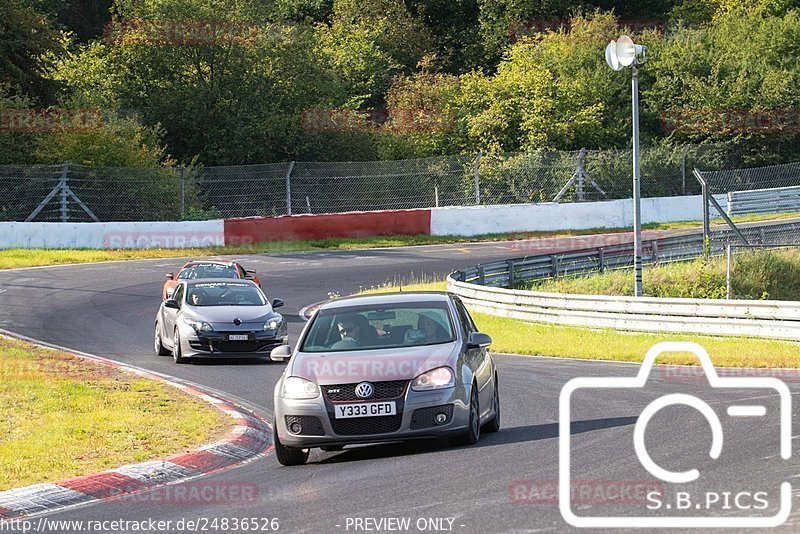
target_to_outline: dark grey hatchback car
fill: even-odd
[[[500,426],[500,405],[497,370],[488,349],[491,337],[479,332],[462,302],[454,295],[442,292],[405,292],[371,296],[359,296],[332,301],[321,306],[307,324],[294,351],[288,345],[272,350],[272,360],[289,362],[274,391],[275,407],[274,440],[278,461],[285,466],[306,463],[310,447],[336,451],[349,444],[395,441],[446,436],[467,444],[477,443],[483,431],[497,431]]]

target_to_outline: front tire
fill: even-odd
[[[499,382],[495,376],[494,387],[493,405],[494,411],[494,415],[492,419],[485,425],[485,432],[490,433],[496,432],[500,430],[500,415]]]
[[[178,364],[184,364],[188,362],[188,358],[184,358],[181,354],[181,343],[179,331],[176,327],[174,334],[173,341],[173,348],[172,353],[174,362]]]
[[[279,439],[277,429],[277,422],[273,422],[273,441],[275,448],[276,457],[281,465],[286,466],[293,466],[306,464],[309,454],[309,449],[300,449],[287,447],[282,444]]]
[[[467,432],[456,440],[457,445],[473,445],[479,442],[481,429],[480,422],[480,415],[477,385],[473,384],[471,388],[470,402],[469,425]]]
[[[166,349],[163,345],[161,338],[160,329],[160,325],[156,321],[154,331],[154,349],[155,353],[159,356],[166,356],[170,354],[170,351]]]

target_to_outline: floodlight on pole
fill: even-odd
[[[642,296],[642,258],[641,225],[640,176],[639,123],[638,72],[638,66],[646,62],[646,46],[635,44],[631,38],[623,35],[619,39],[610,41],[605,50],[605,58],[608,65],[615,71],[619,71],[626,67],[631,67],[632,73],[633,159],[633,188],[634,248],[635,296]]]

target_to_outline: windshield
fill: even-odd
[[[382,348],[398,348],[446,343],[454,341],[452,322],[447,304],[443,302],[422,302],[403,305],[376,306],[370,307],[361,306],[323,310],[316,315],[300,350],[304,352],[336,352]]]
[[[259,289],[251,284],[219,282],[221,283],[202,283],[189,285],[186,302],[193,306],[266,306],[266,301]]]
[[[211,263],[200,263],[190,265],[182,270],[179,274],[178,279],[196,279],[219,278],[238,278],[238,274],[235,266]]]

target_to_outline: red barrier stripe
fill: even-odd
[[[202,473],[206,473],[238,463],[240,460],[205,450],[199,450],[168,457],[167,460],[181,466],[196,470]]]
[[[11,510],[4,508],[0,507],[0,519],[10,519],[20,517],[20,514]]]
[[[259,218],[225,219],[225,245],[231,245],[270,241],[313,240],[331,238],[349,238],[396,235],[430,235],[431,210],[386,210],[371,212],[356,212],[336,214],[287,216],[272,218]]]

